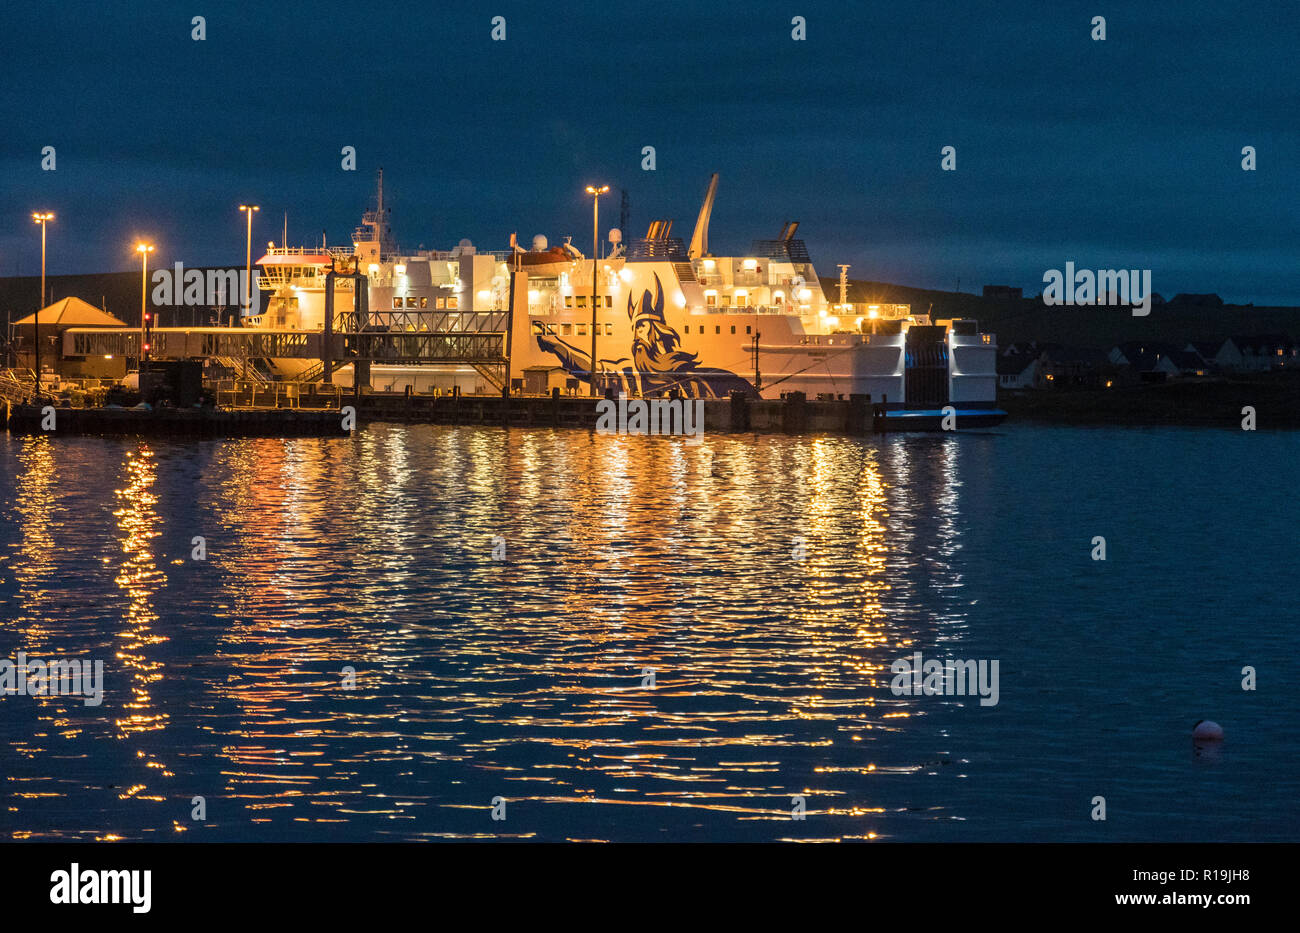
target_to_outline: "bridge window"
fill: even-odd
[[[421,296],[419,300],[419,308],[423,309],[428,307],[428,300],[427,296]]]
[[[445,303],[445,299],[441,297],[437,297],[435,300],[436,309],[445,309],[446,305]]]
[[[406,299],[406,307],[413,309],[417,307],[417,298],[413,296],[408,296]]]
[[[447,298],[447,309],[458,309],[458,297],[453,296]]]
[[[392,305],[394,309],[398,309],[402,308],[402,297],[394,297],[392,300]]]

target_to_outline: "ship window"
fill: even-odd
[[[423,309],[428,307],[428,300],[427,296],[421,296],[419,300],[419,307]]]
[[[436,309],[445,309],[445,299],[441,297],[437,297],[435,300],[435,305]]]
[[[752,326],[748,325],[746,327],[746,335],[751,334],[752,330]]]
[[[573,308],[573,296],[565,296],[565,300],[564,303],[566,308]]]
[[[572,334],[572,324],[564,323],[562,326],[562,333],[567,336]]]
[[[447,298],[447,309],[458,309],[458,297],[453,296]]]
[[[605,308],[612,308],[612,296],[607,295],[605,298]],[[1280,350],[1279,353],[1280,356]]]
[[[706,306],[711,307],[716,306],[716,293],[706,293]]]
[[[577,336],[586,336],[586,324],[577,324]]]
[[[577,308],[586,308],[586,296],[577,296]]]
[[[730,329],[731,330],[731,334],[735,334],[736,333],[736,329],[735,325],[732,325]]]
[[[406,298],[406,308],[415,308],[418,306],[417,302],[417,298],[414,296],[410,296]]]
[[[721,330],[720,326],[715,326],[715,334],[720,334]]]
[[[402,297],[394,297],[392,300],[394,309],[400,309],[402,306]]]
[[[612,323],[605,323],[605,334],[612,337],[613,333]]]

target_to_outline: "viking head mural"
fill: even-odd
[[[752,397],[758,397],[758,392],[747,380],[728,370],[699,366],[699,355],[681,349],[681,336],[665,320],[663,288],[659,276],[654,274],[654,292],[644,288],[639,297],[629,296],[627,310],[632,332],[631,358],[601,359],[593,368],[589,354],[557,337],[543,325],[535,338],[540,349],[555,356],[565,371],[586,382],[594,382],[603,390],[616,389],[631,396],[653,396],[675,394],[693,398],[726,397],[730,391],[740,391]]]
[[[661,373],[695,369],[698,364],[698,355],[679,349],[680,338],[677,332],[665,322],[663,307],[663,292],[660,279],[654,275],[654,295],[648,290],[644,290],[639,300],[630,295],[628,301],[628,314],[632,327],[632,357],[636,370]]]

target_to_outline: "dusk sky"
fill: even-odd
[[[255,202],[254,259],[288,219],[289,243],[345,244],[373,195],[375,169],[382,166],[395,235],[403,247],[449,248],[464,236],[483,249],[504,249],[513,230],[526,245],[537,232],[591,250],[591,206],[583,186],[605,182],[617,190],[601,204],[602,237],[618,220],[618,187],[629,191],[633,237],[656,218],[673,218],[675,234],[687,240],[711,171],[722,175],[710,236],[714,254],[740,251],[795,219],[822,274],[847,261],[853,277],[944,289],[1006,282],[1036,295],[1049,268],[1150,268],[1156,292],[1216,291],[1229,301],[1300,304],[1300,55],[1300,9],[1293,3],[970,2],[963,4],[772,3],[646,4],[495,0],[491,4],[45,3],[6,6],[1,34],[0,275],[38,274],[41,242],[29,212],[50,209],[50,274],[134,269],[133,242],[143,235],[158,244],[157,263],[242,264],[245,226],[238,204]],[[957,171],[940,171],[941,148],[956,147]],[[191,16],[206,16],[206,41],[191,40]],[[1242,147],[1257,148],[1258,171],[1242,171]],[[357,170],[342,171],[340,149],[356,146]],[[507,40],[491,41],[491,18],[506,17]],[[790,38],[795,15],[807,18],[807,41]],[[643,146],[656,147],[656,171],[641,170]],[[1096,15],[1106,16],[1106,41],[1089,38]],[[56,171],[40,169],[44,146],[56,148]]]

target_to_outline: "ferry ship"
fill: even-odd
[[[996,405],[996,340],[971,319],[933,320],[901,304],[847,302],[847,266],[841,266],[838,301],[829,301],[793,221],[774,240],[756,240],[747,256],[718,256],[709,251],[709,224],[718,185],[716,173],[710,182],[689,244],[672,235],[672,220],[654,220],[644,236],[624,244],[621,230],[610,229],[604,255],[586,256],[568,240],[555,247],[537,235],[528,250],[512,241],[510,250],[483,252],[464,239],[452,250],[402,252],[392,238],[380,171],[376,208],[365,213],[349,248],[293,248],[273,245],[259,261],[261,287],[267,293],[265,311],[245,324],[280,331],[325,329],[327,273],[345,263],[354,275],[334,277],[333,315],[340,325],[360,313],[370,333],[392,335],[393,358],[410,357],[398,347],[426,335],[495,335],[505,352],[438,362],[338,362],[325,368],[308,360],[277,359],[270,362],[281,378],[368,382],[375,390],[486,394],[509,388],[514,392],[724,398],[737,391],[753,398],[778,398],[797,391],[812,399],[865,395],[896,428],[937,428],[947,408],[962,427],[993,425],[1006,418]],[[355,300],[364,281],[364,301]]]

